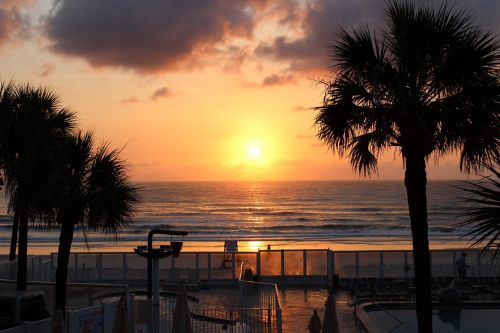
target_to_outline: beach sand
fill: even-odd
[[[294,241],[238,241],[238,248],[239,252],[256,252],[259,250],[266,250],[269,244],[273,250],[331,249],[335,251],[398,250],[412,250],[411,243],[398,241],[390,242],[365,242],[362,237],[357,240],[351,240],[344,242],[335,242],[319,241],[315,242],[298,240]],[[82,246],[78,244],[72,246],[72,252],[132,252],[135,247],[139,245],[146,245],[146,239],[144,243],[120,241],[111,243],[100,243],[90,242],[88,247]],[[184,241],[182,252],[224,252],[224,241],[203,242],[189,241]],[[57,252],[58,248],[58,244],[30,244],[28,250],[30,255],[46,255]],[[454,241],[456,242],[431,243],[430,248],[434,250],[443,249],[462,249],[469,248],[470,244],[464,241]],[[0,255],[4,256],[9,253],[9,244],[4,243],[0,245]]]

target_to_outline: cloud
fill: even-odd
[[[44,63],[37,72],[37,75],[43,78],[48,77],[55,69],[55,65],[51,63]]]
[[[187,1],[169,0],[128,1],[118,0],[59,0],[45,21],[45,32],[51,44],[50,48],[55,52],[68,56],[83,58],[95,67],[106,66],[127,68],[149,73],[173,70],[187,70],[195,66],[202,66],[204,58],[215,52],[221,51],[216,46],[224,45],[232,38],[251,38],[256,23],[255,12],[267,3],[263,0],[193,0]]]
[[[269,87],[283,85],[287,84],[294,83],[298,80],[295,76],[288,74],[272,74],[263,78],[261,82],[260,83],[256,82],[243,82],[242,86],[249,88],[256,88]]]
[[[166,97],[170,95],[171,94],[169,89],[165,86],[160,88],[159,88],[151,95],[151,99],[155,100],[162,97]]]
[[[30,1],[1,0],[0,3],[0,46],[10,41],[16,41],[28,38],[30,31],[30,18],[21,12],[22,8],[29,5]]]
[[[280,85],[287,84],[293,82],[294,82],[295,78],[291,75],[285,75],[273,74],[264,78],[261,84],[264,87]]]
[[[342,28],[349,30],[362,24],[367,24],[372,30],[378,30],[384,27],[384,12],[387,2],[383,0],[314,0],[307,2],[303,7],[295,6],[291,12],[282,21],[288,20],[288,16],[296,20],[299,16],[302,21],[298,24],[300,32],[294,36],[289,34],[279,34],[270,40],[260,42],[254,50],[254,54],[259,57],[269,59],[281,63],[287,63],[289,71],[307,72],[324,71],[327,67],[328,46],[333,43],[337,32]],[[457,0],[452,3],[456,8],[463,9],[474,16],[475,22],[498,33],[500,32],[500,1],[482,0]],[[427,2],[438,6],[442,4],[442,0],[431,0]]]
[[[139,102],[139,99],[135,96],[133,96],[122,100],[121,103],[127,104],[131,104]]]

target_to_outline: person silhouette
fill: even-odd
[[[466,257],[466,253],[464,251],[456,261],[456,266],[459,278],[462,280],[467,280],[467,270],[465,269],[469,268],[465,261]]]
[[[307,328],[308,328],[310,333],[321,333],[321,327],[322,329],[321,320],[317,313],[317,310],[314,310],[313,314],[311,317]]]

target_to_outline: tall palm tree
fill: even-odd
[[[365,25],[350,33],[342,29],[330,50],[332,70],[336,76],[326,84],[324,99],[315,120],[318,138],[341,156],[347,155],[355,171],[368,176],[377,171],[377,160],[384,151],[392,149],[401,154],[405,169],[404,182],[407,192],[412,235],[416,288],[416,303],[419,332],[432,333],[432,309],[430,260],[428,234],[426,185],[426,166],[430,157],[438,158],[449,153],[460,153],[460,169],[467,171],[480,169],[483,162],[494,160],[499,154],[500,83],[499,76],[499,46],[494,36],[475,25],[466,13],[444,5],[436,9],[391,0],[386,11],[387,28],[378,39]]]
[[[3,124],[5,125],[5,116],[7,116],[12,109],[14,104],[14,94],[13,87],[12,83],[8,83],[0,82],[0,115],[2,115]],[[11,238],[11,242],[9,254],[9,260],[11,261],[15,260],[16,255],[17,241],[19,225],[18,221],[19,222],[17,214],[14,214],[13,220],[13,224]],[[3,182],[4,178],[2,174],[2,185],[4,185]]]
[[[63,174],[63,186],[61,190],[64,195],[57,207],[57,220],[61,227],[60,239],[58,253],[56,275],[55,308],[64,312],[66,305],[67,268],[75,229],[77,225],[85,231],[90,230],[97,230],[116,235],[129,222],[138,199],[137,189],[128,182],[125,173],[123,162],[119,159],[117,151],[110,151],[107,146],[103,146],[94,151],[93,137],[91,133],[78,133],[68,141],[65,151],[66,165]]]
[[[480,182],[467,181],[465,187],[459,187],[473,196],[469,197],[466,201],[474,205],[471,210],[467,212],[465,221],[459,223],[460,226],[467,227],[468,230],[463,237],[471,237],[472,246],[483,245],[483,249],[482,254],[486,254],[490,249],[494,251],[492,258],[493,261],[500,253],[500,172],[496,170],[493,166],[486,167],[492,174],[488,176],[484,176]]]
[[[6,192],[9,197],[9,210],[14,213],[19,224],[17,290],[26,290],[26,274],[28,231],[28,222],[45,224],[49,224],[55,220],[54,202],[59,193],[57,181],[60,163],[60,149],[65,137],[71,132],[74,124],[74,115],[67,110],[60,107],[58,97],[48,89],[42,88],[35,88],[29,85],[17,86],[10,84],[2,84],[0,91],[0,165],[6,185]]]

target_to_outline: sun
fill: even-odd
[[[261,154],[261,150],[259,146],[255,145],[251,145],[248,149],[247,153],[250,158],[255,159],[259,158]]]

